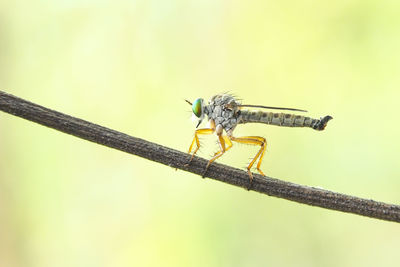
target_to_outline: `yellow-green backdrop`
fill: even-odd
[[[393,203],[400,203],[399,135],[400,61],[400,1],[381,0],[297,1],[191,1],[31,0],[0,1],[0,89],[37,103],[135,136],[183,151],[187,150],[193,135],[194,125],[190,118],[190,107],[183,99],[208,98],[215,94],[227,91],[239,96],[245,103],[303,108],[313,117],[332,115],[333,119],[324,132],[260,125],[245,125],[237,128],[236,135],[265,135],[269,144],[262,168],[267,175],[294,182]],[[251,192],[206,179],[79,139],[0,112],[0,266],[334,266],[398,266],[400,228],[398,224],[307,206]],[[219,162],[243,168],[257,148],[236,144]],[[215,137],[206,137],[200,156],[207,157],[216,150]]]

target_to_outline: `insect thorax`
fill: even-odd
[[[221,125],[226,132],[234,130],[237,124],[240,115],[240,111],[238,106],[240,104],[233,96],[224,94],[222,95],[216,95],[209,101],[209,105],[205,106],[205,114],[207,114],[209,119],[214,121],[216,126]]]

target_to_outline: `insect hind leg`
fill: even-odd
[[[252,136],[236,137],[230,136],[230,140],[240,143],[254,145],[259,145],[261,146],[259,150],[255,156],[251,161],[247,167],[247,169],[249,176],[251,182],[253,178],[253,176],[250,170],[254,164],[257,160],[258,158],[258,162],[256,168],[261,175],[265,176],[265,174],[261,171],[260,167],[266,150],[266,147],[267,143],[265,138],[258,136]]]

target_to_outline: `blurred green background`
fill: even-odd
[[[262,168],[267,175],[289,181],[392,203],[400,203],[399,137],[400,59],[400,3],[396,1],[349,0],[345,1],[188,1],[32,0],[0,1],[0,89],[36,103],[139,137],[183,151],[190,145],[195,125],[190,119],[190,107],[183,100],[201,97],[208,99],[215,94],[229,91],[239,96],[244,103],[305,108],[313,118],[331,114],[334,118],[324,132],[260,125],[244,125],[236,128],[235,135],[264,135],[270,144]],[[251,192],[206,179],[79,139],[0,112],[0,266],[317,266],[398,266],[400,231],[398,224],[303,205]],[[244,168],[258,148],[236,144],[219,162]],[[215,137],[203,137],[205,147],[199,155],[206,158],[217,149]]]

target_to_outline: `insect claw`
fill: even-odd
[[[202,174],[202,178],[205,179],[205,176],[210,165],[210,163],[208,163],[205,169]]]
[[[189,166],[193,159],[195,155],[193,154],[192,154],[188,162],[184,165],[185,167]]]
[[[247,189],[249,192],[252,186],[253,176],[250,170],[251,169],[248,169],[249,181],[249,187],[248,185]]]
[[[202,176],[202,180],[203,179],[207,178],[205,177],[207,170],[207,169],[203,172]]]
[[[263,176],[267,176],[260,170],[262,169],[257,168],[258,172]]]

